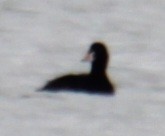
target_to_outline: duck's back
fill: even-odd
[[[63,76],[59,78],[49,81],[42,90],[47,90],[54,91],[63,89],[67,89],[74,90],[83,88],[85,86],[85,82],[86,82],[88,76],[84,74],[80,74],[82,75],[69,75]]]
[[[113,86],[112,85],[109,81],[107,77],[105,76],[94,76],[86,74],[83,74],[79,75],[70,75],[64,76],[48,82],[42,90],[47,90],[55,92],[57,91],[64,90],[71,90],[77,92],[95,93],[98,94],[113,94],[114,90]]]

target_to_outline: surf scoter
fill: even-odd
[[[104,44],[100,42],[96,42],[92,44],[86,56],[83,60],[84,61],[91,61],[91,69],[89,73],[88,74],[84,74],[74,75],[75,74],[67,75],[63,76],[52,80],[47,83],[41,90],[42,91],[46,91],[57,92],[62,90],[76,92],[83,92],[93,94],[114,94],[114,87],[113,85],[108,78],[106,72],[107,64],[108,66],[109,55],[106,48]]]

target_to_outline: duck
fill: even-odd
[[[93,43],[92,43],[87,53],[83,59],[82,61],[88,61],[91,63],[91,67],[90,71],[86,74],[70,74],[59,77],[51,80],[46,83],[40,90],[41,91],[55,92],[64,91],[81,92],[91,94],[103,94],[108,95],[106,94],[113,95],[115,92],[115,88],[113,84],[109,78],[108,78],[106,70],[107,70],[108,63],[109,59],[109,54],[107,48],[104,43],[100,42],[95,42]]]

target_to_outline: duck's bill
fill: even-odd
[[[82,60],[82,61],[87,62],[92,62],[94,59],[94,54],[92,53],[87,53],[83,59]]]

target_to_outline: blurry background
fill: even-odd
[[[1,103],[0,112],[0,133],[4,136],[16,135],[21,136],[38,135],[43,136],[48,135],[50,136],[59,135],[63,136],[74,135],[116,136],[140,136],[164,136],[165,114],[164,106],[165,102],[165,86],[164,82],[165,76],[164,70],[165,66],[165,49],[164,45],[165,41],[164,35],[165,35],[165,0],[140,0],[136,1],[128,0],[72,0],[68,1],[60,0],[0,0],[0,84],[0,99]],[[89,72],[90,65],[80,61],[93,41],[102,41],[107,45],[111,55],[111,60],[107,71],[117,87],[117,92],[115,97],[92,96],[84,94],[61,93],[55,94],[37,93],[34,91],[41,87],[50,79],[68,73]]]

